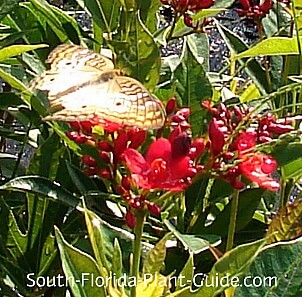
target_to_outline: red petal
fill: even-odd
[[[128,149],[126,149],[124,153],[124,156],[127,166],[132,173],[137,174],[146,174],[149,170],[150,168],[143,156],[135,150],[130,148]]]
[[[146,154],[146,161],[149,165],[150,164],[156,159],[162,159],[168,163],[170,163],[172,155],[171,148],[171,144],[169,141],[169,140],[163,138],[159,138],[150,145],[148,150]]]
[[[192,167],[190,163],[190,158],[187,156],[183,157],[181,157],[173,160],[171,165],[170,167],[171,175],[171,179],[174,180],[181,179],[186,177],[191,174],[190,167]]]
[[[127,146],[128,136],[127,138],[127,133],[124,131],[123,131],[119,133],[118,136],[114,142],[114,147],[113,152],[116,159],[124,152]]]
[[[249,0],[239,0],[239,2],[243,9],[248,10],[251,6]]]
[[[211,148],[214,155],[217,155],[222,152],[223,148],[225,143],[224,134],[220,129],[217,121],[214,117],[210,122],[209,127],[209,135],[211,142]]]

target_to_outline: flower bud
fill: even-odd
[[[84,170],[84,173],[89,176],[92,176],[96,174],[96,168],[88,168]]]
[[[83,121],[79,124],[81,124],[81,127],[85,132],[90,133],[92,132],[92,128],[95,124],[91,121]]]
[[[125,219],[126,223],[129,227],[133,229],[136,225],[136,218],[134,214],[130,211],[128,210],[126,213]]]
[[[152,202],[148,202],[147,204],[146,202],[149,211],[150,211],[151,214],[156,216],[160,215],[161,211],[161,208],[156,204]]]
[[[80,131],[81,127],[80,123],[77,121],[71,121],[73,122],[69,122],[69,124],[74,131]]]
[[[142,205],[140,201],[139,200],[135,198],[131,198],[128,202],[129,206],[135,209],[140,209]]]
[[[231,182],[231,186],[232,185],[234,189],[236,189],[240,190],[244,188],[244,183],[238,180],[235,180]]]
[[[99,141],[98,144],[99,149],[102,151],[108,152],[112,152],[113,150],[113,148],[111,144],[106,141]]]
[[[126,189],[128,192],[131,188],[131,179],[127,176],[123,176],[122,179],[121,183],[124,189]]]
[[[131,142],[129,146],[129,148],[137,149],[138,147],[142,145],[146,138],[146,131],[144,130],[140,130],[136,132],[131,136]]]
[[[182,108],[178,110],[176,114],[176,115],[183,116],[185,118],[189,117],[190,115],[190,108]]]
[[[274,172],[277,167],[277,163],[276,160],[268,156],[267,156],[263,158],[263,164],[261,165],[261,169],[263,173],[268,174],[272,173],[273,172]]]
[[[122,186],[120,185],[116,187],[117,192],[121,195],[125,195],[130,193]]]
[[[176,108],[177,102],[176,98],[173,98],[169,99],[166,105],[166,111],[167,115],[169,115],[175,112]]]
[[[110,163],[111,161],[109,153],[104,151],[100,151],[102,152],[99,152],[99,156],[103,162],[104,161],[106,163]]]
[[[227,160],[232,160],[234,157],[234,153],[232,152],[226,152],[223,154],[223,158]]]
[[[272,123],[268,126],[267,130],[270,132],[278,135],[283,134],[289,132],[290,132],[295,129],[290,125],[276,124]]]
[[[70,139],[74,141],[76,141],[77,137],[79,136],[78,132],[72,131],[68,131],[70,132],[66,132],[66,136]]]
[[[193,159],[194,159],[200,156],[203,152],[205,148],[204,140],[201,138],[196,138],[191,145],[190,153],[190,158]]]
[[[95,159],[88,155],[84,155],[83,157],[82,155],[82,162],[86,165],[92,167],[96,167],[97,165],[97,163]]]
[[[104,168],[97,170],[98,175],[104,179],[111,179],[111,173],[109,169],[107,168]]]

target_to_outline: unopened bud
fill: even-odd
[[[103,168],[101,169],[100,169],[97,171],[98,175],[104,179],[111,179],[111,173],[109,169],[107,168]]]
[[[111,144],[106,141],[99,141],[98,144],[99,149],[106,152],[112,152],[113,150],[113,148]]]
[[[123,187],[124,188],[129,191],[131,188],[131,179],[127,176],[123,176],[122,179],[121,183]]]
[[[128,210],[126,213],[125,219],[126,223],[129,227],[133,229],[136,225],[136,218],[134,214],[130,211]]]
[[[83,157],[82,155],[82,162],[86,165],[92,167],[96,167],[97,165],[97,163],[95,159],[88,155],[84,155]]]
[[[173,114],[175,112],[177,101],[175,98],[170,98],[172,99],[169,99],[166,105],[166,111],[167,115]]]
[[[160,215],[161,211],[161,208],[156,204],[152,202],[148,202],[147,204],[148,210],[149,210],[151,214],[156,216]]]

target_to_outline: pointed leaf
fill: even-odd
[[[166,278],[158,273],[157,273],[151,277],[151,275],[147,274],[145,275],[145,279],[138,283],[136,287],[136,296],[155,297],[162,297],[165,287],[166,282]]]
[[[60,253],[61,260],[64,273],[69,282],[69,286],[74,296],[80,297],[84,297],[99,296],[99,297],[106,296],[104,286],[97,285],[97,283],[92,280],[99,276],[99,272],[97,268],[97,265],[92,257],[69,244],[65,241],[61,233],[58,228],[55,228],[55,233],[58,246]]]
[[[218,294],[223,292],[229,286],[231,286],[231,282],[225,285],[225,283],[220,281],[224,276],[230,279],[241,276],[249,267],[261,250],[265,244],[265,240],[260,240],[251,243],[238,246],[232,250],[228,252],[221,258],[216,262],[211,270],[207,276],[207,279],[209,279],[208,284],[213,284],[213,279],[217,279],[217,286],[215,281],[215,285],[202,285],[202,282],[200,282],[201,288],[196,292],[192,293],[184,292],[182,296],[185,297],[205,297],[203,296],[212,297],[217,296]],[[206,279],[203,281],[207,281]]]
[[[22,176],[11,180],[0,187],[0,190],[14,191],[21,192],[25,192],[42,195],[55,200],[71,207],[77,207],[80,202],[80,200],[74,196],[69,192],[63,188],[57,183],[45,178],[38,176]]]
[[[248,276],[248,286],[243,284],[235,289],[235,297],[239,297],[254,296],[252,297],[274,296],[295,297],[302,296],[302,288],[301,284],[302,274],[302,238],[300,237],[299,239],[288,242],[280,242],[272,244],[262,251],[257,257],[243,277]],[[257,281],[257,285],[250,285],[253,280]],[[259,278],[261,278],[261,284]]]
[[[213,246],[217,245],[220,243],[220,239],[217,235],[217,237],[213,236],[212,241],[213,242],[210,242],[204,239],[194,235],[183,234],[178,231],[177,230],[169,221],[165,220],[164,222],[167,227],[179,241],[183,244],[185,249],[187,249],[193,253],[196,254],[208,249],[210,245]]]
[[[160,53],[157,45],[151,34],[143,23],[140,17],[139,10],[137,13],[131,12],[125,12],[124,18],[129,21],[127,31],[124,27],[121,33],[122,36],[127,36],[126,40],[119,41],[115,40],[111,43],[114,45],[118,60],[118,66],[129,70],[130,75],[142,82],[146,86],[148,90],[153,91],[159,80],[160,67],[161,65]]]
[[[105,255],[105,247],[106,245],[104,241],[104,237],[102,233],[101,225],[101,221],[96,214],[89,210],[88,210],[85,205],[84,210],[85,220],[88,232],[89,238],[99,270],[102,276],[105,277],[109,274],[109,268]]]
[[[38,44],[36,45],[13,45],[5,47],[0,49],[0,61],[6,60],[7,59],[21,54],[22,53],[38,49],[39,48],[44,48],[49,46],[46,44]]]
[[[190,253],[189,257],[185,265],[177,278],[176,292],[179,290],[183,290],[184,286],[184,284],[189,285],[191,282],[193,278],[194,274],[194,254],[192,253]],[[181,292],[178,296],[180,297],[183,296]]]
[[[289,38],[285,37],[271,37],[258,43],[254,46],[245,51],[242,52],[234,56],[236,59],[247,58],[251,57],[264,56],[271,56],[278,55],[276,56],[285,55],[299,55],[299,49],[296,37]],[[302,42],[302,38],[300,38],[300,42]]]
[[[277,214],[273,219],[269,226],[266,236],[269,243],[286,240],[294,239],[302,235],[302,199],[296,201],[292,204],[289,204],[279,210]]]
[[[143,263],[143,269],[144,273],[148,273],[153,274],[153,275],[161,270],[163,266],[166,255],[166,245],[167,239],[168,241],[171,236],[171,234],[166,234],[155,246],[155,247],[150,250],[149,250]]]

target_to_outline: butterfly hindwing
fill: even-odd
[[[74,121],[83,121],[97,116],[101,119],[145,129],[157,129],[163,126],[165,119],[165,111],[160,101],[153,97],[141,83],[130,77],[122,76],[119,71],[114,69],[112,61],[105,57],[90,50],[74,45],[60,45],[50,53],[47,62],[50,63],[50,69],[39,77],[33,80],[31,84],[31,88],[47,91],[51,110],[58,109],[62,109],[45,118],[45,120]]]

